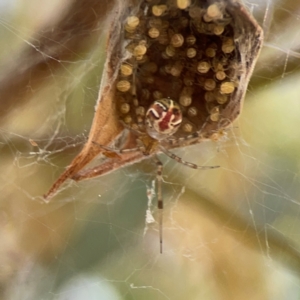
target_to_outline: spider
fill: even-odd
[[[162,221],[163,215],[162,176],[163,166],[157,156],[157,152],[162,152],[179,163],[195,169],[213,169],[219,166],[201,166],[185,161],[168,150],[170,149],[198,143],[206,139],[214,139],[239,116],[245,92],[262,44],[263,33],[260,27],[239,1],[233,0],[135,0],[118,1],[112,14],[113,18],[108,43],[106,64],[94,118],[88,140],[82,150],[44,196],[44,200],[49,200],[57,191],[64,181],[70,178],[77,181],[96,177],[151,156],[157,165],[157,193],[159,218],[160,252],[162,252]],[[92,169],[82,169],[101,152],[108,159]],[[115,149],[108,146],[121,144]]]

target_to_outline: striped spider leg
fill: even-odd
[[[163,232],[162,228],[163,220],[163,207],[162,184],[163,165],[157,156],[156,153],[160,151],[162,152],[172,159],[182,164],[194,169],[203,169],[201,170],[218,168],[220,166],[200,166],[186,161],[166,149],[162,144],[162,142],[173,135],[179,128],[182,122],[182,114],[180,106],[173,100],[168,98],[164,98],[159,100],[154,101],[146,113],[145,118],[145,132],[137,131],[125,125],[128,129],[132,131],[137,135],[140,145],[139,147],[124,149],[115,149],[99,145],[101,147],[108,151],[107,156],[110,157],[114,157],[114,155],[123,154],[133,152],[140,152],[145,156],[153,155],[153,159],[157,166],[157,172],[156,176],[157,184],[157,202],[159,214],[159,229],[160,251],[162,254],[163,244]],[[192,137],[195,138],[194,134]]]

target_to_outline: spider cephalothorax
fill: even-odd
[[[146,129],[147,133],[153,138],[157,140],[161,140],[173,134],[177,131],[180,126],[182,122],[182,113],[180,107],[176,102],[171,99],[165,98],[153,102],[146,113],[145,121]]]

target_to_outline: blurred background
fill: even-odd
[[[225,132],[219,141],[208,142],[174,151],[179,156],[198,165],[221,165],[220,169],[203,171],[190,169],[160,155],[164,165],[163,195],[165,204],[164,215],[164,253],[159,253],[158,222],[149,223],[145,213],[149,210],[157,218],[156,201],[147,197],[154,189],[156,166],[150,159],[98,178],[77,183],[68,180],[49,204],[44,203],[42,196],[84,145],[91,125],[105,58],[106,19],[114,2],[106,0],[56,1],[41,4],[38,0],[0,0],[0,170],[0,299],[73,299],[204,299],[208,300],[231,299],[300,299],[299,275],[300,271],[300,182],[299,178],[300,156],[300,3],[296,1],[254,0],[244,2],[265,30],[265,43],[248,89],[241,117]]]

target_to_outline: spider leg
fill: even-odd
[[[132,152],[136,152],[141,150],[141,147],[130,148],[126,149],[118,149],[101,145],[96,142],[92,141],[92,143],[100,147],[109,152],[120,154],[128,153]]]
[[[159,148],[161,151],[172,159],[173,159],[178,162],[184,165],[194,169],[203,169],[201,170],[212,169],[218,168],[221,166],[199,166],[196,164],[188,162],[184,160],[178,156],[168,150],[162,146],[160,144]]]
[[[156,155],[154,157],[155,162],[157,166],[157,177],[156,175],[157,181],[157,201],[159,217],[159,229],[160,249],[160,253],[162,253],[163,249],[163,225],[162,227],[163,221],[163,207],[162,188],[162,177],[163,165]]]
[[[134,70],[132,77],[133,75],[133,84],[132,91],[133,103],[135,107],[137,107],[139,106],[139,102],[136,91],[136,71],[135,72]],[[140,128],[144,123],[144,119],[142,115],[139,115],[137,112],[137,123]],[[135,70],[136,70],[137,66],[137,62],[135,60]],[[140,135],[140,131],[136,130],[134,131],[138,132]]]
[[[142,160],[142,159],[147,158],[139,151],[134,153],[133,152],[124,154],[122,155],[121,159],[109,159],[103,163],[99,165],[92,168],[85,169],[78,172],[71,177],[73,180],[78,181],[85,180],[100,176],[106,174],[123,167],[127,165],[129,165]]]
[[[123,126],[125,128],[133,133],[138,136],[141,135],[145,134],[144,133],[136,129],[131,128],[129,125],[124,122],[125,121],[120,120],[120,122]]]

